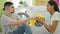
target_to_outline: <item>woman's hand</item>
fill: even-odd
[[[42,23],[43,24],[45,22],[43,18],[37,18],[38,22]]]

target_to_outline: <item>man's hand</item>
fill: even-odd
[[[33,19],[37,19],[39,17],[35,16],[34,16],[29,18],[31,19],[29,20]]]

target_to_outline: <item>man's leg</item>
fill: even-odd
[[[29,24],[25,23],[26,24],[23,24],[25,31],[26,34],[32,34],[31,28],[30,28]]]
[[[19,26],[17,30],[12,32],[7,33],[9,34],[24,34],[25,31],[24,26]]]
[[[17,30],[10,34],[24,34],[24,33],[28,34],[32,34],[32,32],[29,25],[25,23],[25,25],[24,23],[21,27],[20,25],[19,28]]]
[[[21,26],[19,26],[18,31],[19,33],[17,34],[24,34],[24,33],[28,34],[32,34],[31,28],[30,28],[29,24],[25,23]]]

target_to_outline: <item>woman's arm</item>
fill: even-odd
[[[59,21],[53,21],[52,25],[50,26],[49,26],[44,22],[43,24],[48,31],[52,33],[54,32],[57,26],[58,22]]]
[[[57,26],[58,22],[57,20],[54,20],[51,26],[50,26],[47,24],[46,23],[43,19],[38,19],[39,22],[43,24],[48,31],[52,33],[54,32]]]

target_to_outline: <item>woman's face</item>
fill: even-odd
[[[48,2],[47,7],[48,12],[52,12],[53,6],[51,6]]]

